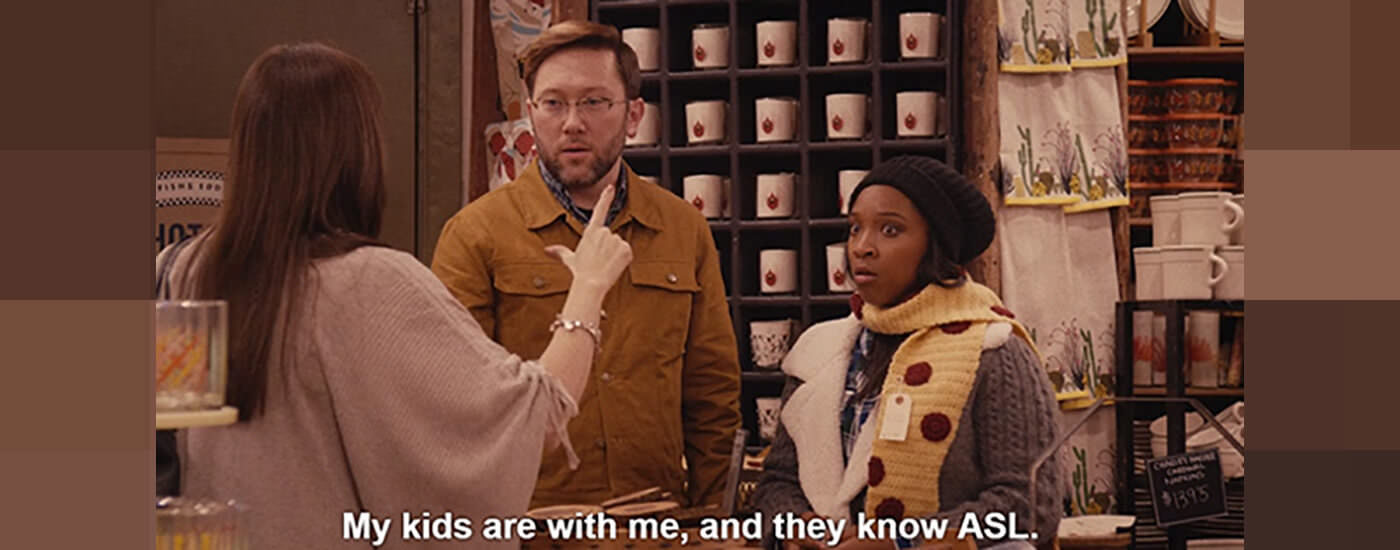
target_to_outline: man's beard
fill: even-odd
[[[604,144],[605,150],[593,149],[594,157],[583,175],[578,177],[570,177],[565,174],[564,168],[557,155],[550,154],[541,149],[541,160],[552,175],[557,179],[567,188],[589,187],[598,182],[621,156],[624,142],[623,132],[619,132],[615,137]]]

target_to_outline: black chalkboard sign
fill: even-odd
[[[1225,487],[1217,449],[1213,449],[1187,453],[1148,460],[1146,464],[1156,523],[1161,526],[1165,526],[1226,515]]]

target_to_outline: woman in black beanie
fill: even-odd
[[[849,520],[841,548],[911,547],[935,541],[928,537],[902,538],[895,533],[877,533],[878,539],[856,538],[859,518],[948,519],[947,542],[964,535],[978,547],[1033,547],[1051,542],[1060,518],[1062,466],[1054,458],[1040,469],[1035,503],[1029,502],[1030,463],[1056,439],[1058,409],[1038,353],[1026,332],[991,290],[971,280],[964,267],[985,250],[995,236],[996,221],[988,200],[960,174],[935,159],[901,155],[879,165],[851,192],[846,269],[857,285],[850,317],[812,325],[800,337],[782,363],[789,380],[784,390],[780,426],[753,500],[766,518],[786,514]],[[816,547],[818,542],[769,531],[766,544],[790,548]],[[1037,515],[1035,540],[1026,531],[1031,512]]]

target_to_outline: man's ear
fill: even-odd
[[[627,110],[626,133],[627,137],[635,137],[639,129],[641,120],[643,116],[646,106],[645,101],[640,97],[638,97],[627,101]]]

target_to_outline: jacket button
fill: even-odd
[[[604,440],[605,439],[599,438],[595,440],[595,446],[600,449],[604,449],[606,448],[606,444]]]
[[[537,289],[545,286],[546,281],[541,277],[536,276],[533,280],[533,284]]]
[[[678,281],[678,278],[676,274],[672,273],[671,273],[666,276],[667,281],[674,284]]]
[[[602,373],[600,377],[603,382],[607,382],[611,381],[612,377],[611,373],[605,372],[603,373]]]

